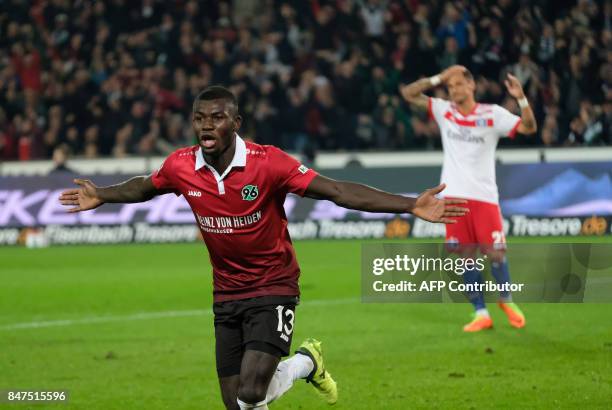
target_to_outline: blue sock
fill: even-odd
[[[491,272],[493,276],[498,284],[510,283],[510,278],[508,264],[506,257],[504,256],[502,262],[491,262]],[[506,302],[511,302],[512,298],[510,292],[511,291],[501,291],[500,294],[501,301]]]
[[[483,292],[473,291],[475,292],[466,292],[469,300],[477,311],[480,310],[485,309],[485,304]],[[464,284],[471,284],[482,283],[482,276],[480,271],[476,269],[471,270],[466,270],[464,274]]]

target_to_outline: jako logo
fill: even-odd
[[[201,195],[203,194],[199,191],[189,190],[188,192],[188,196],[199,197],[203,196]]]

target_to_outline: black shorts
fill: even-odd
[[[289,355],[295,318],[295,308],[299,301],[298,296],[264,296],[255,298],[213,303],[216,344],[216,362],[218,377],[226,377],[240,374],[240,367],[245,350],[254,350],[266,352],[280,357]]]

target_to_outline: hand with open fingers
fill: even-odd
[[[73,208],[69,208],[67,212],[73,213],[97,208],[104,203],[98,196],[97,191],[97,186],[89,180],[78,179],[74,179],[74,183],[80,186],[79,188],[67,190],[62,192],[59,199],[62,205],[69,206],[74,206]]]
[[[509,73],[508,72],[507,78],[504,82],[509,93],[512,97],[516,99],[520,99],[525,97],[524,92],[522,86],[520,82],[516,77]]]
[[[422,193],[418,197],[412,212],[416,216],[422,219],[432,222],[451,224],[458,222],[453,218],[462,216],[469,212],[468,208],[457,206],[468,202],[462,199],[440,199],[435,196],[447,187],[444,183],[438,186],[427,190]]]

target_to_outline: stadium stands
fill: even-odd
[[[478,98],[516,109],[507,97],[499,79],[509,70],[519,77],[534,107],[540,127],[537,138],[518,138],[503,144],[541,146],[603,145],[611,143],[612,95],[612,1],[541,0],[535,3],[515,0],[440,1],[394,0],[193,1],[61,0],[36,1],[6,0],[0,8],[0,160],[49,159],[57,146],[67,147],[74,156],[94,157],[138,155],[165,155],[177,147],[193,143],[189,118],[191,101],[197,92],[211,83],[227,84],[239,96],[245,120],[241,134],[262,143],[270,143],[311,156],[315,150],[434,149],[439,145],[437,127],[420,113],[411,112],[398,96],[397,85],[430,74],[456,63],[468,66],[476,76]]]

